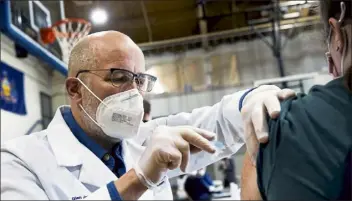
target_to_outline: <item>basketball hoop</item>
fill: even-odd
[[[68,19],[64,19],[54,24],[52,27],[40,29],[40,33],[43,44],[51,44],[55,42],[55,38],[57,40],[60,46],[62,54],[62,59],[67,65],[68,63],[69,56],[73,47],[80,39],[89,34],[91,27],[91,23],[83,19],[72,18]]]

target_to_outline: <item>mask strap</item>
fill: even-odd
[[[102,128],[102,125],[101,125],[92,118],[86,111],[81,104],[79,105],[86,115],[98,126]]]
[[[84,81],[82,81],[78,78],[76,78],[89,92],[103,104],[106,106],[106,104],[98,97],[82,82]],[[98,126],[102,128],[102,125],[101,125],[91,117],[88,113],[83,107],[81,104],[79,105],[80,107],[89,118]]]
[[[341,23],[342,23],[343,19],[344,20],[346,9],[345,3],[343,2],[341,2],[340,5],[341,10],[341,14],[338,22]]]
[[[95,95],[96,94],[92,92],[83,82],[83,80],[82,82],[79,78],[75,78],[91,93],[91,94],[96,98],[105,106],[107,106],[100,98]]]

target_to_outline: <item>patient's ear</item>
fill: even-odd
[[[242,170],[241,177],[241,200],[262,200],[257,183],[257,176],[256,167],[253,165],[247,152],[246,152],[244,157]]]

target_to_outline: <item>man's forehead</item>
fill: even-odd
[[[95,37],[90,41],[94,50],[94,55],[96,63],[95,68],[98,69],[107,69],[116,68],[128,70],[134,72],[144,72],[144,56],[142,52],[136,44],[132,40],[118,37],[119,38],[103,37]]]
[[[106,51],[102,50],[98,53],[95,55],[97,60],[98,65],[96,67],[99,69],[105,69],[118,68],[127,70],[134,71],[135,68],[141,68],[140,64],[144,63],[144,58],[135,54],[134,52],[130,51],[126,51],[119,49],[114,49],[116,50]]]

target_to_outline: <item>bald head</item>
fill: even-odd
[[[85,37],[76,44],[72,50],[69,59],[69,76],[72,77],[76,76],[77,72],[83,69],[87,70],[100,69],[104,63],[114,62],[118,61],[127,60],[133,60],[132,62],[134,63],[132,67],[139,65],[143,65],[144,69],[144,56],[142,52],[138,46],[126,35],[122,33],[115,31],[105,31],[91,34]],[[132,71],[134,69],[127,69]]]
[[[90,136],[107,149],[111,149],[110,144],[115,141],[108,137],[99,126],[95,124],[96,118],[96,111],[102,100],[113,95],[132,89],[137,89],[137,85],[135,81],[123,83],[117,86],[112,83],[111,76],[113,75],[111,69],[123,69],[119,72],[125,72],[129,71],[135,73],[143,73],[145,70],[145,65],[143,53],[139,48],[128,36],[116,31],[106,31],[89,35],[77,43],[71,52],[69,60],[69,75],[66,80],[66,89],[70,100],[71,110],[75,119],[83,130]],[[119,78],[124,81],[124,74],[115,74],[115,80]],[[91,70],[82,73],[76,78],[78,70]]]

